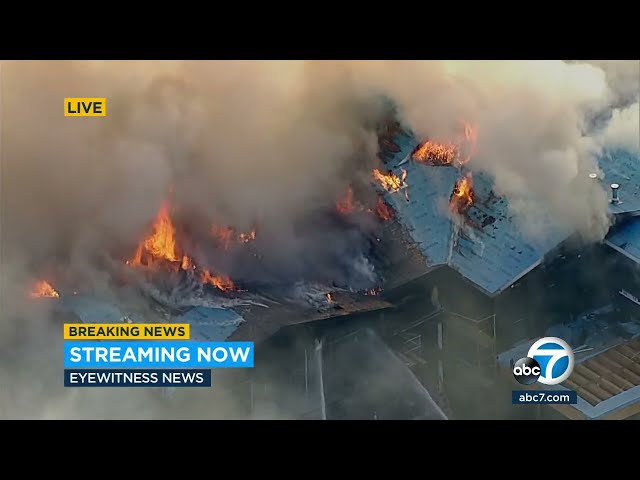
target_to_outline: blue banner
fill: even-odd
[[[254,364],[254,342],[200,342],[171,340],[170,341],[67,341],[64,346],[64,368],[158,368],[162,369],[171,368],[252,368]]]
[[[64,387],[212,387],[211,369],[181,369],[177,370],[163,369],[146,369],[142,370],[132,369],[98,369],[94,370],[84,369],[64,369]]]

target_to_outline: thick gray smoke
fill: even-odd
[[[455,62],[19,62],[2,64],[4,239],[7,258],[26,257],[37,263],[57,253],[79,257],[116,244],[135,245],[172,185],[182,209],[209,223],[231,224],[242,231],[260,222],[264,241],[273,243],[273,263],[294,273],[308,265],[295,264],[305,251],[314,251],[313,234],[298,224],[342,193],[348,181],[346,167],[360,154],[374,162],[374,137],[363,128],[376,103],[367,101],[385,93],[399,105],[400,113],[418,135],[446,139],[459,134],[460,118],[475,125],[478,131],[478,149],[473,166],[496,175],[497,188],[510,196],[511,201],[526,216],[536,217],[531,196],[546,205],[562,222],[567,222],[591,237],[602,237],[608,225],[604,192],[592,192],[585,173],[597,171],[597,154],[606,146],[638,148],[638,62],[455,61]],[[109,115],[103,118],[63,118],[62,97],[102,96],[109,99]],[[610,110],[610,121],[590,132],[589,120],[599,112]]]
[[[3,67],[4,163],[6,210],[5,224],[8,255],[13,257],[14,248],[35,254],[40,261],[56,254],[80,257],[122,244],[134,247],[172,187],[180,209],[200,221],[199,227],[207,232],[213,222],[247,231],[260,222],[261,243],[273,243],[269,260],[283,270],[290,269],[293,276],[307,266],[315,245],[341,247],[328,231],[299,230],[298,225],[309,212],[331,203],[347,186],[340,168],[364,145],[372,144],[374,139],[362,129],[358,111],[345,102],[353,97],[343,92],[287,62],[138,63],[134,62],[60,62],[52,63],[11,63]],[[68,95],[108,97],[108,117],[95,119],[61,117],[60,100]],[[314,256],[327,255],[323,246]],[[335,106],[324,101],[332,97]]]
[[[267,272],[284,271],[291,279],[310,269],[328,277],[345,268],[326,261],[344,258],[363,259],[356,246],[363,240],[354,234],[340,236],[332,224],[314,225],[314,212],[330,204],[344,192],[355,165],[374,166],[376,145],[369,128],[378,114],[377,96],[388,95],[398,106],[404,121],[420,136],[445,139],[459,134],[460,118],[478,127],[478,148],[472,166],[495,175],[498,189],[507,194],[526,225],[537,225],[540,202],[560,221],[595,239],[603,238],[609,224],[605,193],[584,180],[587,173],[598,170],[597,159],[604,147],[638,149],[638,62],[489,61],[347,61],[85,62],[3,62],[0,66],[2,129],[2,269],[3,317],[0,326],[2,345],[24,345],[24,350],[43,351],[40,333],[35,338],[29,323],[16,327],[11,317],[43,318],[23,302],[25,281],[60,258],[85,283],[104,290],[109,280],[91,266],[91,256],[116,248],[134,248],[172,187],[181,210],[201,221],[205,231],[213,222],[247,230],[259,223],[264,244],[268,246]],[[63,97],[108,97],[108,116],[96,118],[67,118],[62,115]],[[6,405],[0,416],[31,415],[33,410],[13,410]],[[11,377],[12,371],[3,360],[0,377]],[[14,395],[10,405],[24,405],[19,395]],[[368,268],[361,268],[365,279],[371,274]],[[593,127],[594,117],[605,119]]]

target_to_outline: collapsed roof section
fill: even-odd
[[[486,295],[496,296],[541,263],[545,255],[567,239],[573,232],[565,226],[553,221],[552,217],[540,206],[541,227],[547,234],[535,239],[529,238],[522,232],[520,220],[509,207],[509,199],[496,194],[492,177],[483,172],[473,172],[473,203],[464,211],[464,222],[458,221],[451,213],[449,205],[452,194],[466,168],[432,163],[406,161],[416,150],[417,140],[406,128],[397,128],[380,135],[381,156],[387,168],[396,175],[401,175],[401,169],[406,170],[408,195],[400,195],[396,192],[384,192],[386,202],[397,211],[396,219],[407,238],[406,243],[420,252],[414,258],[420,258],[422,274],[434,268],[445,265],[457,271]],[[613,182],[619,186],[620,201],[610,201],[610,212],[614,215],[640,214],[640,164],[634,156],[626,152],[606,153],[600,164],[602,172],[595,178],[605,186]]]

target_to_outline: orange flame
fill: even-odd
[[[196,268],[191,259],[191,258],[184,254],[182,260],[181,264],[181,268],[184,270],[194,269]]]
[[[440,143],[433,140],[429,140],[415,148],[411,155],[415,161],[425,163],[436,166],[442,166],[455,164],[460,167],[470,161],[473,156],[477,153],[477,144],[478,130],[465,120],[459,120],[463,128],[463,133],[459,139],[453,142],[444,142]]]
[[[161,207],[158,213],[154,226],[154,233],[145,241],[144,246],[149,253],[155,257],[164,259],[170,261],[177,261],[179,258],[177,252],[175,229],[169,213],[169,205],[166,201]]]
[[[41,298],[45,297],[50,298],[59,298],[59,294],[51,285],[51,284],[44,280],[38,280],[35,284],[32,290],[29,295],[32,298]]]
[[[138,246],[135,253],[133,258],[131,260],[127,260],[125,264],[135,266],[143,264],[142,263],[142,256],[143,252],[144,242],[141,242]]]
[[[373,176],[380,184],[383,188],[389,192],[393,193],[399,191],[399,190],[408,186],[406,182],[407,175],[408,175],[406,170],[402,168],[402,174],[400,177],[396,175],[390,171],[386,174],[384,174],[377,169],[373,169]]]
[[[202,283],[210,284],[222,291],[230,291],[236,289],[235,285],[230,277],[222,275],[216,275],[212,274],[209,270],[203,269],[200,276]]]
[[[380,219],[384,221],[390,221],[394,216],[394,212],[392,208],[388,206],[382,197],[378,197],[376,208],[376,212]]]
[[[414,160],[435,165],[449,165],[453,163],[457,155],[457,149],[455,144],[441,144],[431,141],[426,141],[416,149],[412,155]]]
[[[180,261],[180,258],[177,252],[176,232],[170,216],[170,212],[169,203],[165,201],[160,208],[153,225],[153,233],[139,245],[133,259],[126,263],[130,265],[141,265],[142,261],[142,257],[145,252],[154,258],[167,260],[171,262]]]
[[[450,199],[450,208],[455,213],[464,213],[472,206],[475,199],[475,195],[473,189],[473,179],[471,173],[468,173],[457,182]]]
[[[340,199],[336,202],[336,208],[339,213],[343,214],[347,214],[351,213],[355,210],[354,193],[353,189],[350,185],[344,197]]]
[[[199,271],[192,259],[188,255],[183,254],[177,243],[176,230],[171,219],[169,202],[165,201],[159,210],[153,225],[153,233],[138,245],[134,257],[125,264],[132,266],[142,266],[144,260],[146,265],[152,266],[154,260],[162,259],[172,263],[165,266],[171,270],[192,270],[199,273],[200,278],[203,283],[208,283],[223,291],[235,290],[235,286],[232,280],[226,276],[213,275],[210,271],[205,269]],[[233,229],[225,229],[222,238],[227,248]],[[255,231],[246,235],[245,241],[255,237]]]

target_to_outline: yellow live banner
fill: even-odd
[[[106,116],[107,111],[106,98],[84,98],[70,97],[68,98],[64,98],[64,116],[75,117],[87,117]]]
[[[152,340],[156,339],[161,340],[188,340],[190,337],[190,324],[82,324],[64,324],[64,340]]]

